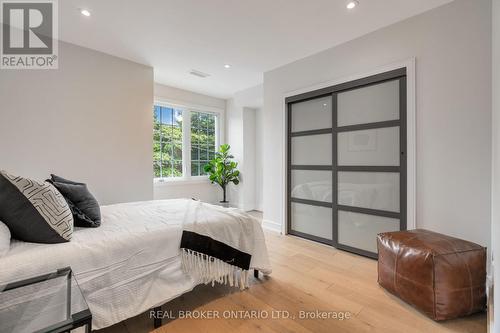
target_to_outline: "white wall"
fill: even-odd
[[[490,313],[490,317],[493,315],[496,320],[496,324],[490,332],[500,332],[500,299],[500,94],[500,4],[500,0],[493,0],[493,32],[492,36],[493,46],[493,81],[492,79],[493,115],[492,121],[493,129],[493,145],[492,150],[493,156],[492,173],[493,177],[492,182],[492,230],[491,234],[492,244],[492,256],[494,260],[493,270],[494,280],[494,299],[496,303],[494,307],[494,312]]]
[[[218,185],[212,184],[207,180],[202,181],[198,179],[197,181],[177,182],[168,182],[156,184],[154,186],[154,199],[157,200],[181,198],[192,198],[210,203],[216,203],[222,200],[222,191]]]
[[[244,184],[243,189],[244,192],[243,197],[244,199],[242,208],[247,211],[256,209],[256,163],[256,110],[254,109],[245,107],[243,110],[243,143],[244,147],[243,156],[244,168],[241,179]]]
[[[189,91],[155,83],[154,86],[154,93],[155,97],[165,98],[177,102],[183,102],[188,104],[221,109],[224,110],[225,108],[225,100],[223,99],[196,93]]]
[[[317,84],[372,71],[383,66],[415,57],[417,62],[416,78],[417,126],[417,226],[463,238],[488,246],[490,241],[491,135],[491,2],[487,0],[475,1],[457,0],[452,3],[369,34],[357,39],[271,71],[264,74],[264,159],[267,166],[264,170],[264,219],[284,223],[284,139],[285,135],[283,119],[285,93]]]
[[[258,107],[255,111],[256,120],[255,121],[255,180],[256,178],[255,187],[255,209],[263,212],[263,181],[264,165],[263,154],[264,150],[263,131],[263,109]]]
[[[204,180],[199,180],[159,183],[154,185],[154,199],[161,199],[186,198],[193,198],[201,200],[205,202],[214,203],[218,202],[222,200],[222,191],[219,186],[209,182],[208,179]],[[226,104],[225,100],[188,91],[155,83],[154,88],[154,93],[155,99],[172,102],[190,107],[197,107],[203,110],[205,107],[209,112],[213,108],[222,110],[224,114]],[[225,124],[221,124],[221,143],[225,143],[225,137],[224,132]]]
[[[227,100],[226,125],[227,143],[231,145],[232,154],[235,156],[235,160],[239,163],[238,167],[241,173],[241,181],[239,185],[235,186],[233,185],[229,186],[229,199],[233,205],[247,211],[259,208],[258,204],[259,200],[258,195],[259,186],[262,179],[262,175],[257,168],[257,163],[262,160],[262,150],[259,149],[257,144],[261,139],[257,137],[257,122],[262,120],[257,118],[258,109],[262,107],[262,84],[236,93],[231,99]]]
[[[227,100],[226,105],[226,143],[230,145],[231,149],[231,154],[235,157],[234,159],[238,164],[238,170],[240,171],[241,177],[239,178],[244,178],[244,170],[242,170],[243,164],[243,156],[244,152],[243,147],[243,107],[237,104],[236,100],[233,98]],[[243,196],[240,190],[244,185],[244,179],[236,186],[230,184],[227,189],[227,200],[233,205],[242,208],[243,204]]]
[[[152,126],[153,72],[152,68],[78,46],[61,42],[59,46],[59,70],[0,70],[0,168],[13,174],[45,180],[51,172],[68,178],[86,182],[101,204],[152,199]]]

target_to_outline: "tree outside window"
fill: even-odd
[[[216,127],[217,115],[212,113],[186,110],[170,106],[159,105],[155,105],[153,112],[154,125],[153,144],[153,155],[154,177],[158,179],[181,177],[198,176],[207,175],[203,168],[209,161],[215,157],[217,139]],[[183,160],[183,142],[191,145],[191,151],[184,157],[188,160]],[[191,166],[191,171],[190,175],[183,175],[183,163]],[[183,124],[183,116],[190,120],[190,124]],[[183,138],[183,129],[187,132],[187,136]]]
[[[179,109],[155,105],[154,110],[154,121],[153,154],[154,178],[161,178],[182,177],[182,120],[183,112]]]

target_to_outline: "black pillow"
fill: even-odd
[[[70,208],[74,218],[74,225],[78,227],[99,227],[101,223],[101,214],[99,204],[93,195],[89,191],[86,184],[65,179],[61,177],[51,174],[51,180],[49,180],[59,191],[65,198]]]
[[[60,243],[70,241],[73,231],[73,218],[72,213],[66,201],[59,191],[52,184],[45,182],[40,182],[31,179],[10,175],[4,171],[0,171],[0,218],[8,227],[11,232],[13,238],[27,242],[44,243]]]

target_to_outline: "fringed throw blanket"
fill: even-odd
[[[241,289],[248,287],[248,273],[252,263],[252,255],[255,251],[257,241],[261,250],[267,251],[263,242],[264,238],[259,222],[251,216],[236,209],[229,209],[203,203],[193,200],[191,209],[185,219],[181,241],[181,249],[182,269],[200,283],[211,284],[219,283],[237,287]],[[267,262],[261,269],[266,273],[271,273]],[[257,265],[252,268],[259,268]],[[265,257],[267,259],[267,252]]]

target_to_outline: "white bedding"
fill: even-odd
[[[0,259],[0,284],[14,281],[53,271],[61,267],[71,266],[93,316],[93,329],[106,327],[141,313],[152,307],[162,304],[192,289],[196,284],[195,280],[182,272],[179,246],[182,233],[182,223],[187,219],[206,219],[217,222],[221,233],[225,232],[225,223],[236,220],[240,223],[249,223],[253,225],[255,241],[250,267],[267,273],[271,272],[263,233],[259,222],[247,214],[235,209],[227,209],[186,199],[167,200],[121,204],[102,207],[102,226],[96,229],[84,228],[75,230],[71,242],[58,244],[36,244],[13,241],[9,252]]]

